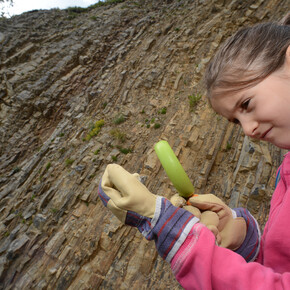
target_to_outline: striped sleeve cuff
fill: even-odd
[[[157,250],[163,259],[170,263],[170,262],[180,247],[182,245],[193,226],[200,220],[190,213],[190,212],[178,207],[173,206],[170,201],[163,197],[158,196],[156,203],[156,208],[154,216],[151,222],[151,231],[146,233],[141,233],[148,239],[154,239],[156,244]]]
[[[234,251],[244,257],[244,259],[248,262],[254,261],[259,253],[261,236],[259,227],[257,222],[247,209],[243,208],[236,208],[232,210],[236,213],[237,218],[238,217],[242,217],[245,219],[247,227],[247,233],[244,241],[240,247],[236,250]]]

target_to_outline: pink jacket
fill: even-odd
[[[157,250],[161,257],[170,263],[176,278],[185,289],[209,290],[214,289],[231,290],[240,289],[267,290],[290,289],[290,232],[288,228],[290,221],[290,153],[287,153],[279,169],[280,179],[272,198],[269,218],[261,238],[259,228],[255,220],[247,210],[242,208],[233,209],[233,214],[245,219],[247,226],[247,233],[242,245],[235,252],[216,245],[213,233],[200,223],[198,218],[185,209],[173,206],[167,199],[161,196],[156,196],[156,207],[153,219],[128,210],[125,223],[138,228],[138,229],[146,239],[155,241]],[[100,182],[98,194],[106,207],[110,199],[103,190]]]
[[[170,262],[174,274],[181,285],[186,289],[218,289],[227,290],[239,289],[243,290],[247,289],[262,290],[290,289],[290,231],[288,227],[290,223],[290,153],[287,153],[280,168],[280,180],[276,188],[272,198],[269,218],[260,241],[251,242],[246,246],[254,249],[248,252],[252,254],[256,253],[253,257],[257,257],[255,261],[247,262],[241,255],[229,250],[216,245],[214,236],[206,227],[199,223],[195,223],[186,235],[186,237],[175,252]]]

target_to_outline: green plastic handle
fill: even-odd
[[[194,187],[191,182],[179,161],[170,146],[167,141],[162,140],[155,144],[154,148],[157,155],[166,173],[173,184],[181,196],[186,197],[193,195],[194,191]]]

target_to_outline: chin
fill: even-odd
[[[290,144],[278,144],[274,143],[272,144],[282,149],[290,150]]]

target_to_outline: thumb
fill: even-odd
[[[135,177],[140,181],[140,175],[137,173],[136,173],[131,174]]]
[[[121,193],[118,191],[113,183],[110,178],[108,170],[108,167],[107,167],[102,177],[101,182],[101,187],[103,191],[104,191],[107,196],[113,200],[117,200],[121,198]]]
[[[212,194],[204,194],[200,195],[197,195],[190,198],[189,201],[190,204],[200,209],[201,210],[207,210],[211,211],[218,212],[226,207],[226,206],[219,198]]]
[[[215,235],[216,241],[217,244],[220,245],[222,240],[221,236],[216,226],[212,225],[208,225],[207,228]]]

